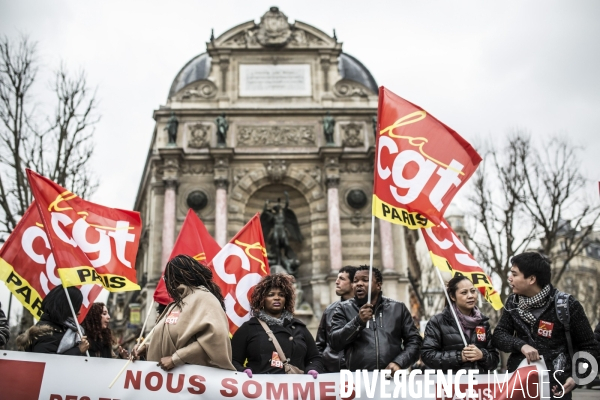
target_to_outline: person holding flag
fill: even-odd
[[[477,369],[479,373],[485,373],[496,368],[499,361],[499,354],[492,344],[492,333],[489,322],[489,318],[482,314],[476,305],[478,291],[467,277],[463,275],[457,275],[448,282],[446,290],[450,299],[442,313],[436,315],[427,323],[423,345],[421,349],[421,358],[427,367],[432,369],[451,370],[455,372],[461,369]],[[453,317],[450,307],[454,308],[460,324],[459,327]],[[464,345],[459,329],[463,331],[469,345]]]
[[[381,289],[383,277],[380,271],[376,268],[372,268],[373,284],[369,284],[370,266],[362,265],[357,270],[354,277],[355,297],[341,303],[334,312],[330,338],[331,349],[335,351],[345,351],[345,358],[348,371],[354,371],[364,369],[371,371],[387,369],[391,370],[392,374],[401,369],[408,369],[418,358],[422,339],[405,304],[383,296]],[[368,288],[372,289],[368,297]],[[370,296],[371,302],[367,301]]]
[[[85,356],[89,347],[89,343],[86,336],[79,337],[76,323],[72,316],[69,300],[71,302],[77,315],[83,302],[83,296],[80,290],[74,287],[63,288],[62,284],[58,285],[49,292],[42,302],[41,307],[43,313],[39,322],[17,337],[17,346],[19,350],[40,353],[59,354],[81,356]],[[65,292],[70,296],[68,301]]]
[[[178,255],[169,261],[165,269],[164,279],[168,294],[173,300],[159,317],[149,342],[133,352],[135,357],[147,352],[147,361],[156,361],[163,370],[168,371],[180,365],[189,364],[199,365],[231,370],[235,370],[231,362],[232,351],[229,336],[229,327],[223,298],[220,288],[214,283],[212,271],[189,255]]]

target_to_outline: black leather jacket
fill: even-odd
[[[496,369],[499,361],[499,353],[492,345],[492,333],[488,317],[484,316],[480,324],[485,333],[478,336],[476,329],[472,330],[470,337],[465,337],[467,343],[476,345],[482,352],[483,358],[475,362],[462,362],[461,351],[465,346],[450,308],[446,307],[443,312],[432,317],[426,326],[425,335],[421,351],[421,359],[428,368],[445,370],[476,369],[481,373]]]
[[[335,351],[345,351],[347,369],[354,371],[358,369],[376,370],[383,370],[393,361],[402,368],[409,368],[418,358],[422,339],[407,308],[403,303],[381,296],[374,308],[374,317],[375,321],[371,320],[368,329],[358,316],[359,307],[354,298],[341,303],[336,309],[333,316],[330,346]]]
[[[329,343],[332,330],[332,321],[333,315],[336,309],[342,301],[342,300],[333,303],[327,307],[323,313],[321,321],[319,325],[316,337],[316,345],[322,357],[322,362],[326,372],[338,372],[346,367],[344,356],[344,352],[339,352],[332,350]]]

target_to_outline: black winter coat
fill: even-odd
[[[483,358],[475,362],[463,362],[461,355],[464,345],[456,322],[450,309],[446,307],[443,312],[432,317],[426,326],[425,335],[421,349],[421,359],[428,368],[455,371],[462,369],[478,369],[480,373],[484,373],[497,367],[499,360],[499,354],[492,344],[492,333],[488,317],[482,315],[483,319],[480,325],[485,331],[484,335],[479,336],[474,328],[470,337],[466,337],[467,343],[476,345],[483,354]]]
[[[508,372],[514,371],[525,357],[521,352],[522,345],[528,344],[537,349],[539,354],[543,357],[552,378],[554,370],[564,370],[555,375],[562,384],[573,373],[567,345],[564,326],[557,318],[554,299],[556,288],[551,288],[549,299],[546,305],[542,308],[542,312],[532,327],[526,322],[522,320],[518,312],[518,304],[517,295],[511,294],[506,301],[503,314],[494,332],[493,341],[494,346],[500,350],[511,353],[507,364]],[[570,328],[574,351],[585,351],[598,358],[598,346],[595,341],[593,332],[581,304],[573,296],[569,296]],[[540,331],[540,320],[554,324],[549,335],[548,329]]]
[[[600,347],[600,322],[599,322],[596,327],[594,331],[594,332],[595,339],[598,343]]]
[[[402,368],[409,368],[418,358],[422,339],[407,308],[403,303],[381,296],[374,308],[375,323],[371,319],[368,330],[358,315],[360,308],[354,298],[341,303],[336,309],[333,316],[330,346],[335,351],[345,351],[345,357],[347,369],[354,371],[358,369],[376,370],[384,370],[392,361]]]
[[[316,341],[316,345],[322,357],[322,362],[326,373],[338,372],[346,367],[344,356],[344,352],[339,352],[332,350],[329,342],[332,329],[332,318],[336,308],[337,308],[341,301],[336,301],[325,309],[317,332]]]
[[[241,326],[234,334],[232,340],[232,361],[235,368],[239,371],[243,371],[248,368],[254,373],[263,374],[285,374],[284,368],[271,366],[272,355],[276,350],[274,344],[270,341],[266,332],[255,316]],[[280,345],[286,357],[291,360],[291,364],[301,369],[306,373],[310,370],[316,370],[319,374],[323,372],[321,357],[312,336],[303,322],[295,318],[291,320],[284,320],[284,325],[269,325]],[[247,358],[247,366],[243,365]]]
[[[30,328],[31,346],[28,351],[36,353],[43,353],[56,354],[61,341],[67,329],[70,329],[49,320],[44,313],[39,322],[34,327]],[[77,345],[60,354],[69,355],[86,356],[86,353],[81,353]],[[44,329],[43,333],[39,335],[35,335],[36,328],[39,330]]]

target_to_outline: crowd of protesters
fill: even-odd
[[[467,277],[456,275],[447,284],[447,300],[444,310],[430,319],[422,338],[406,305],[382,295],[382,273],[376,268],[372,269],[373,284],[369,285],[369,266],[345,267],[339,271],[336,282],[336,294],[341,298],[324,310],[315,341],[304,323],[294,317],[294,296],[293,277],[283,274],[266,275],[255,287],[250,302],[252,317],[241,326],[230,339],[224,299],[218,286],[213,281],[212,271],[191,257],[182,255],[176,257],[167,264],[164,277],[168,292],[173,300],[158,317],[153,335],[148,344],[134,348],[131,354],[117,345],[109,326],[110,316],[104,303],[94,303],[82,324],[84,335],[78,332],[66,295],[77,312],[82,305],[82,295],[78,289],[59,286],[50,291],[42,303],[43,313],[39,322],[17,338],[18,349],[32,352],[114,358],[147,359],[167,371],[184,364],[194,364],[244,372],[250,377],[254,374],[304,373],[313,376],[343,370],[389,370],[393,373],[420,363],[424,368],[456,371],[469,368],[482,373],[499,368],[499,350],[510,354],[506,368],[512,373],[525,358],[529,363],[542,359],[550,373],[552,398],[570,399],[576,385],[572,351],[584,352],[598,360],[600,355],[600,323],[593,332],[582,305],[573,296],[560,292],[551,285],[551,269],[549,260],[539,253],[529,252],[512,257],[509,281],[512,292],[506,301],[500,321],[493,330],[488,319],[477,307],[478,291]],[[0,308],[0,346],[7,342],[9,334],[6,318]]]

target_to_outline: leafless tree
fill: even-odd
[[[24,169],[30,168],[83,197],[90,196],[97,187],[97,183],[88,165],[93,149],[92,137],[95,125],[98,121],[96,94],[88,88],[85,72],[70,74],[62,63],[55,73],[51,88],[56,100],[51,115],[44,116],[36,107],[36,101],[32,91],[38,72],[37,45],[24,36],[14,41],[5,36],[0,38],[0,214],[0,236],[5,237],[12,232],[18,222],[31,203],[32,197]]]
[[[558,284],[570,262],[584,251],[594,227],[600,216],[600,208],[586,201],[584,194],[587,181],[579,168],[578,155],[579,149],[562,138],[549,138],[535,147],[529,135],[520,130],[509,135],[504,146],[490,145],[483,151],[484,159],[472,180],[472,188],[469,200],[473,208],[470,214],[476,221],[476,228],[471,234],[471,240],[475,247],[477,259],[501,280],[500,294],[503,302],[509,294],[508,275],[510,268],[510,258],[515,254],[534,248],[550,257],[553,263],[553,284]]]

